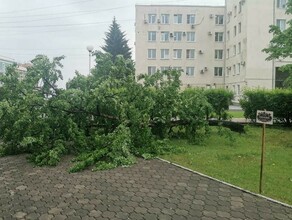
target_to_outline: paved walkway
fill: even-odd
[[[159,160],[146,161],[141,160],[134,166],[127,168],[118,168],[113,170],[97,172],[86,171],[70,175],[67,170],[70,165],[70,158],[66,159],[60,166],[53,168],[44,168],[34,167],[26,161],[24,155],[0,158],[0,219],[89,219],[131,219],[135,220],[144,219],[154,220],[159,219],[172,219],[176,220],[185,219],[193,220],[198,219],[214,219],[218,220],[222,219],[292,219],[292,208],[287,207],[247,193],[180,168]]]

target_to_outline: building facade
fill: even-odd
[[[15,61],[12,59],[7,57],[1,56],[0,57],[0,74],[3,74],[5,71],[7,66],[13,64]]]
[[[153,5],[136,5],[136,48],[135,52],[136,70],[137,75],[144,73],[151,74],[158,70],[162,71],[169,68],[182,69],[181,81],[184,87],[222,87],[231,89],[236,95],[240,95],[244,87],[261,87],[270,89],[281,86],[285,74],[279,72],[278,67],[291,62],[288,60],[282,60],[266,61],[267,54],[261,51],[268,46],[272,36],[269,32],[269,26],[273,24],[278,25],[282,30],[286,28],[286,22],[292,17],[285,14],[285,0],[225,0],[225,6],[187,6]]]

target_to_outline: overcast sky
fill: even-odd
[[[45,0],[0,0],[0,56],[5,56],[11,58],[18,62],[28,62],[34,58],[37,54],[44,54],[51,58],[58,56],[65,55],[63,62],[64,67],[62,71],[64,77],[64,81],[58,84],[63,87],[68,79],[73,78],[76,70],[84,74],[88,74],[88,53],[85,46],[92,45],[98,51],[104,43],[104,37],[114,16],[129,40],[129,45],[134,53],[135,27],[134,28],[135,19],[135,4],[168,4],[173,5],[177,4],[184,5],[224,5],[225,0],[123,0]]]

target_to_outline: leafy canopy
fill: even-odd
[[[126,40],[125,35],[125,33],[121,31],[120,26],[116,21],[116,19],[114,18],[111,25],[110,24],[109,31],[105,34],[106,36],[104,40],[105,40],[105,44],[102,48],[105,52],[111,54],[113,59],[117,59],[115,58],[119,55],[123,55],[125,59],[131,59],[131,50],[128,45],[128,40]]]
[[[114,60],[112,54],[97,52],[96,57],[96,66],[89,77],[77,73],[74,78],[67,83],[66,89],[59,89],[56,85],[57,80],[62,78],[61,70],[62,66],[61,61],[64,57],[58,57],[51,60],[42,55],[36,57],[24,78],[21,79],[15,67],[9,67],[5,74],[0,77],[1,86],[0,109],[0,154],[4,155],[24,153],[30,154],[30,160],[38,165],[56,165],[61,159],[63,155],[70,154],[76,155],[75,164],[69,171],[75,172],[94,165],[94,170],[113,168],[117,166],[127,166],[135,163],[135,156],[150,158],[174,150],[163,140],[173,136],[177,130],[185,131],[185,136],[192,142],[200,141],[205,135],[207,130],[206,113],[210,106],[206,98],[199,93],[194,96],[180,91],[180,72],[173,70],[158,72],[152,75],[140,75],[141,84],[135,80],[133,61],[117,55]]]
[[[290,21],[287,21],[288,26],[285,30],[281,31],[279,27],[275,25],[271,25],[270,27],[270,31],[269,32],[273,34],[273,37],[268,48],[263,49],[263,53],[264,52],[268,54],[267,60],[279,59],[292,58],[292,20],[288,20]],[[290,73],[289,77],[285,80],[284,85],[285,87],[292,88],[292,64],[288,64],[281,67],[281,70],[285,72],[289,72]],[[286,7],[287,7],[286,12],[286,14],[292,14],[292,0],[287,0]]]

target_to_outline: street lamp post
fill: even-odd
[[[87,49],[89,53],[89,73],[90,75],[91,65],[91,60],[92,52],[94,48],[94,47],[90,45],[86,47],[88,48]]]

